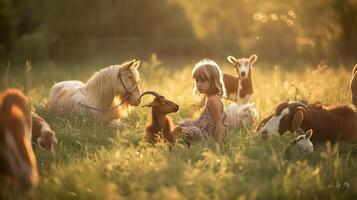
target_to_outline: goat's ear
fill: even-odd
[[[307,139],[310,139],[313,133],[313,130],[311,129],[307,131],[305,135],[306,140]]]
[[[304,118],[304,114],[302,110],[303,109],[297,109],[295,113],[294,114],[292,122],[292,131],[296,131],[299,127],[300,128],[301,125]]]
[[[251,64],[255,63],[257,59],[257,55],[253,54],[254,55],[251,55],[249,59],[251,63]]]
[[[149,102],[151,103],[148,103],[142,106],[143,107],[152,107],[154,104],[154,102]]]
[[[228,56],[227,59],[230,63],[235,64],[237,63],[237,59],[236,58],[232,56]]]

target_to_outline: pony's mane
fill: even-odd
[[[113,65],[102,69],[94,74],[86,83],[87,87],[86,93],[88,98],[90,99],[95,98],[97,99],[99,95],[100,96],[104,98],[107,97],[112,97],[116,94],[114,94],[113,86],[116,84],[118,73],[121,67],[120,65]]]

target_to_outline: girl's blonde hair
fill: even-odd
[[[217,63],[209,59],[204,59],[195,64],[195,65],[192,72],[192,76],[195,80],[200,81],[209,81],[210,85],[209,94],[213,95],[217,95],[221,97],[226,97],[226,89],[224,85],[223,78],[223,74]],[[199,94],[198,89],[197,91],[196,81],[195,83],[194,92],[195,94]]]

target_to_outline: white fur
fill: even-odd
[[[119,103],[125,94],[125,90],[121,82],[118,78],[118,74],[120,69],[127,67],[128,63],[121,65],[115,65],[104,68],[95,74],[88,80],[86,84],[80,81],[64,81],[57,83],[50,89],[50,93],[48,101],[48,108],[56,113],[64,113],[85,114],[90,113],[97,121],[109,121],[118,118],[123,114],[120,110],[120,108],[109,112],[102,112],[87,108],[80,104],[82,104],[99,109],[108,110]],[[138,98],[140,94],[140,89],[137,84],[139,82],[140,78],[137,68],[140,62],[136,60],[127,71],[130,72],[133,78],[132,80],[124,79],[127,89],[138,89],[133,94],[129,100],[130,105],[138,105],[140,102]]]
[[[289,110],[288,108],[284,108],[280,114],[281,115],[275,115],[261,128],[260,133],[260,134],[264,133],[265,138],[267,138],[273,135],[278,134],[279,129],[280,121],[283,117],[289,114]]]
[[[296,145],[297,145],[300,150],[305,153],[311,153],[314,149],[313,150],[313,145],[311,141],[310,142],[310,138],[307,138],[306,135],[299,135],[296,140],[299,140]]]
[[[257,112],[254,103],[240,105],[233,103],[226,108],[226,112],[228,116],[228,126],[231,127],[237,127],[241,128],[243,127],[248,128],[252,127],[252,126],[255,121],[257,116]]]
[[[241,58],[237,60],[240,66],[238,72],[242,78],[246,78],[249,74],[250,72],[250,68],[251,62],[250,64],[250,59],[246,58]]]

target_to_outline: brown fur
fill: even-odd
[[[162,134],[165,139],[171,143],[175,143],[175,139],[172,131],[174,126],[171,119],[166,115],[174,112],[178,112],[179,106],[173,102],[166,99],[162,96],[158,96],[160,97],[157,97],[151,102],[145,105],[145,106],[150,107],[152,108],[151,113],[151,122],[148,123],[145,129],[145,140],[154,144],[157,143]]]
[[[310,128],[314,130],[314,133],[311,139],[312,142],[320,142],[331,141],[333,142],[339,140],[347,142],[357,142],[357,117],[356,108],[349,105],[334,105],[336,106],[322,107],[317,107],[311,106],[309,107],[311,111],[304,113],[304,119],[300,127],[305,131]]]
[[[229,95],[227,94],[236,93],[238,91],[238,87],[239,79],[238,77],[231,74],[224,73],[223,78],[225,87],[226,87],[227,96]]]
[[[239,96],[242,98],[243,98],[248,95],[252,95],[254,93],[252,80],[251,77],[251,72],[252,74],[251,70],[247,78],[243,79],[241,79],[237,76],[234,76],[230,74],[224,73],[223,78],[227,93],[227,98],[230,94],[234,94],[236,97],[236,94],[239,89],[241,90],[239,92]],[[239,81],[241,82],[242,87],[241,89],[239,87],[240,86]],[[233,102],[233,98],[228,100],[232,100]]]
[[[242,89],[240,90],[239,95],[242,99],[243,98],[248,95],[252,95],[254,92],[253,88],[252,79],[250,77],[251,75],[251,71],[249,74],[249,78],[247,79],[245,79],[241,80]]]
[[[351,89],[352,97],[352,101],[355,106],[357,106],[357,63],[354,67],[353,71],[350,85]]]
[[[145,140],[150,142],[153,143],[157,143],[159,139],[161,137],[160,133],[164,135],[162,136],[168,141],[171,143],[174,143],[175,141],[173,133],[172,135],[173,126],[174,126],[172,121],[168,116],[160,117],[159,116],[155,117],[153,113],[152,120],[153,120],[152,123],[148,123],[145,130],[146,131]]]
[[[14,89],[10,89],[0,95],[0,150],[1,152],[0,157],[0,175],[8,178],[13,182],[20,185],[24,189],[28,189],[32,186],[36,185],[38,181],[38,175],[36,159],[31,146],[31,133],[32,121],[30,107],[26,97],[18,90]],[[18,164],[26,163],[32,169],[29,171],[25,170],[14,171],[18,169],[11,168],[11,165],[7,158],[1,156],[15,151],[5,147],[9,146],[13,147],[11,143],[8,143],[9,139],[11,136],[19,153],[20,160],[15,160]],[[16,166],[20,169],[26,166]],[[10,158],[16,159],[17,157],[14,156]]]

